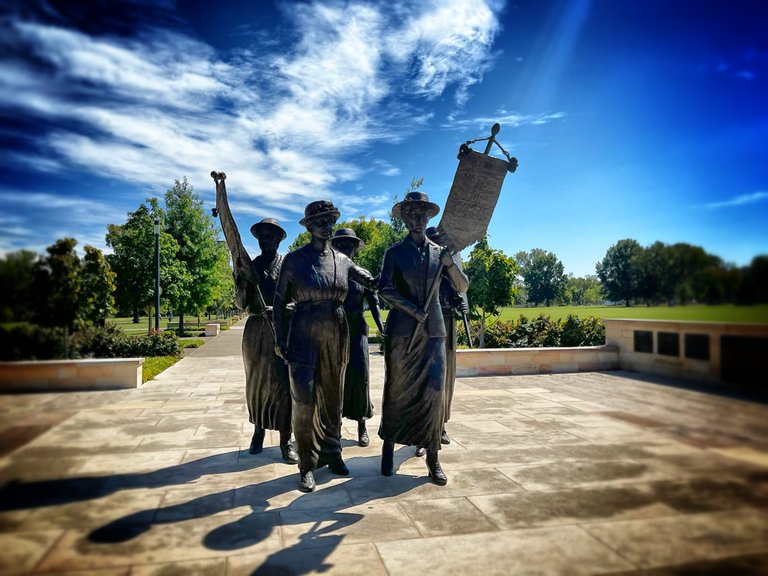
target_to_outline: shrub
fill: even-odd
[[[169,331],[134,336],[128,335],[111,323],[101,327],[90,323],[81,323],[76,332],[65,339],[65,329],[38,326],[33,324],[19,324],[12,327],[0,327],[0,360],[36,360],[72,358],[116,358],[165,356],[182,357],[183,349],[176,335]]]
[[[0,360],[7,361],[60,359],[65,357],[66,342],[65,329],[56,327],[44,327],[33,324],[23,323],[7,327],[0,327]]]
[[[80,326],[70,339],[70,358],[110,358],[121,357],[128,336],[113,324],[102,326],[87,323]]]
[[[571,315],[562,320],[553,320],[543,314],[532,320],[522,314],[517,321],[503,322],[499,321],[486,324],[485,348],[509,348],[573,346],[583,346],[602,345],[605,340],[605,328],[601,320],[594,317],[581,318]],[[471,321],[470,326],[474,345],[479,341],[480,325],[478,321]],[[461,328],[458,332],[458,344],[467,346],[466,332]]]
[[[176,335],[172,331],[154,332],[147,335],[128,336],[127,341],[123,350],[122,357],[143,357],[167,356],[180,357],[183,353],[183,348]]]

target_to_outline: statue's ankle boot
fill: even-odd
[[[369,436],[366,427],[365,420],[358,420],[358,445],[362,447],[367,447],[370,442]]]
[[[429,472],[429,476],[435,484],[443,486],[447,484],[448,479],[442,469],[438,459],[438,452],[434,450],[427,450],[427,456],[426,461]]]
[[[451,440],[445,429],[445,427],[443,427],[441,435],[441,444],[447,445],[451,443]]]
[[[422,457],[426,454],[426,450],[427,451],[425,447],[418,447],[415,452],[415,456],[420,457]]]
[[[300,479],[299,490],[303,492],[312,492],[316,489],[316,485],[313,473],[310,469],[310,471],[300,471]]]
[[[261,428],[255,428],[254,433],[252,437],[249,449],[249,454],[257,454],[263,451],[263,444],[265,436],[265,429]]]
[[[331,472],[337,475],[345,476],[349,475],[349,470],[343,460],[340,454],[337,459],[328,464],[328,467]]]
[[[280,431],[280,448],[283,461],[289,464],[298,464],[298,456],[290,440],[291,431]]]
[[[385,476],[392,476],[394,472],[394,442],[389,440],[385,440],[382,449],[381,470],[381,474]]]

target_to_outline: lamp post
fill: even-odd
[[[155,218],[154,221],[155,256],[155,330],[159,332],[160,326],[160,265],[159,244],[160,222],[160,218]]]

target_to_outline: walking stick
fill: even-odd
[[[427,297],[423,310],[423,313],[428,314],[428,310],[431,302],[435,296],[440,285],[444,265],[440,262],[437,272],[429,291]],[[410,353],[412,349],[417,334],[423,322],[421,323],[417,323],[409,341],[406,353]]]

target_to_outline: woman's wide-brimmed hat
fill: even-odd
[[[284,240],[287,236],[286,231],[279,225],[277,220],[273,218],[265,218],[258,222],[252,225],[250,229],[252,235],[258,239],[261,232],[263,230],[270,227],[275,229],[281,233],[281,240]]]
[[[348,239],[357,241],[358,249],[361,250],[365,247],[364,241],[358,237],[353,229],[349,228],[341,228],[336,231],[334,235],[330,240],[333,245],[335,241]]]
[[[438,214],[440,210],[438,205],[429,201],[428,195],[423,192],[416,191],[407,193],[402,201],[394,205],[392,209],[392,214],[395,218],[402,219],[402,211],[405,206],[418,205],[425,206],[428,210],[428,215],[431,218]]]
[[[340,211],[334,206],[332,202],[325,200],[313,201],[305,207],[304,218],[298,222],[299,224],[305,226],[310,222],[318,218],[326,216],[333,216],[336,221],[340,216]]]

